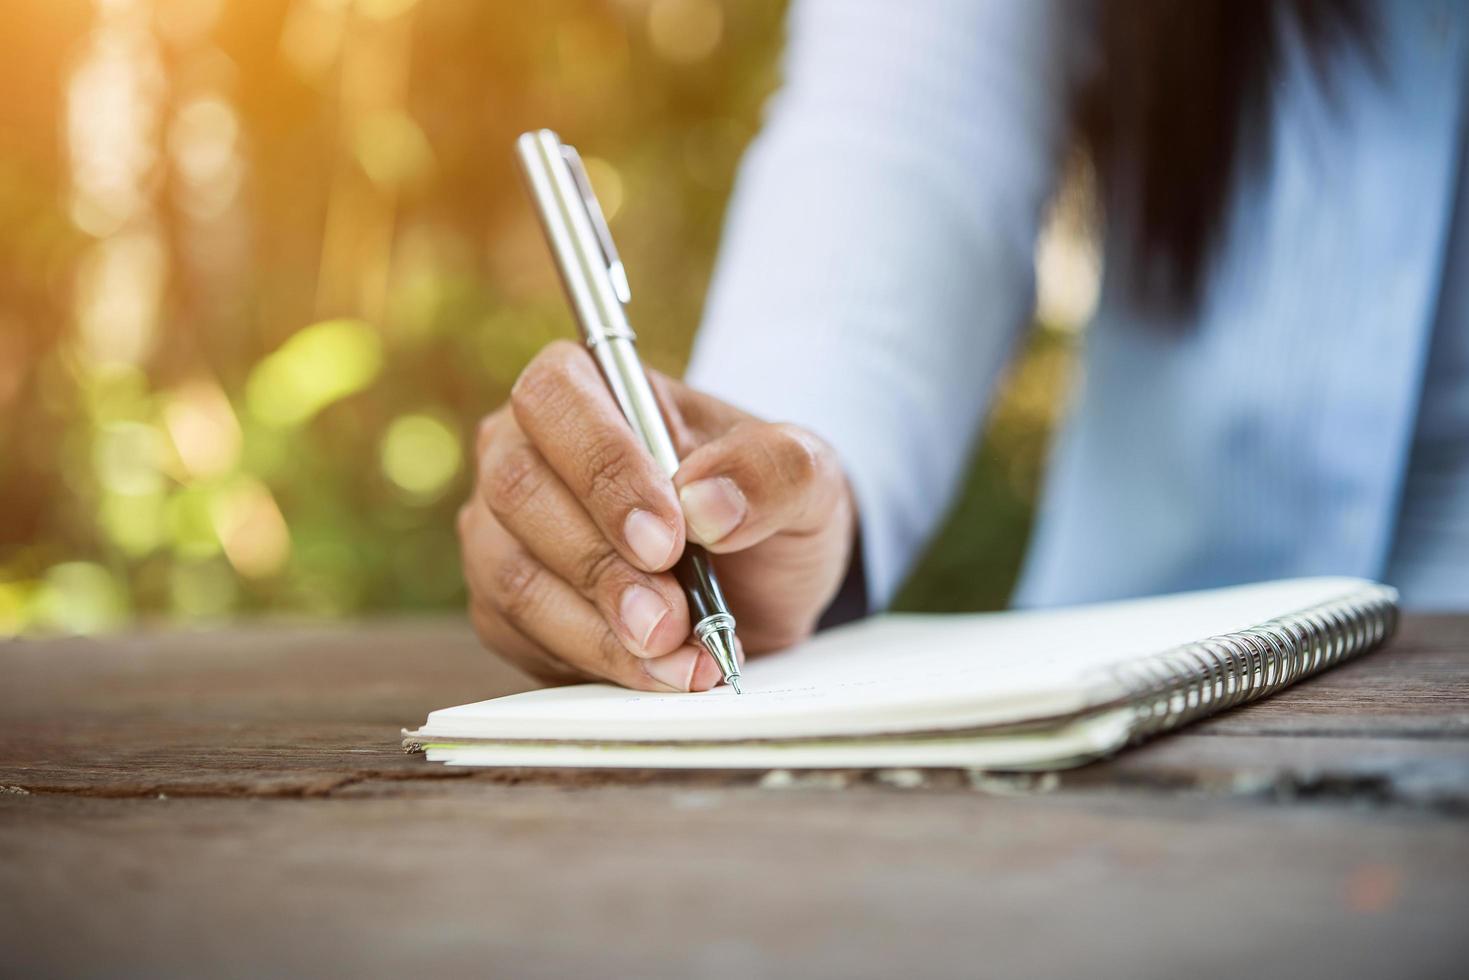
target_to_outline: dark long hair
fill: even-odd
[[[1268,159],[1271,99],[1285,59],[1287,33],[1298,32],[1312,67],[1329,91],[1332,60],[1343,46],[1361,47],[1369,58],[1369,13],[1360,0],[1098,0],[1095,14],[1100,64],[1078,92],[1074,113],[1076,132],[1096,171],[1104,220],[1112,224],[1107,243],[1128,253],[1125,265],[1133,298],[1155,309],[1190,310],[1196,304],[1230,199],[1243,179]]]

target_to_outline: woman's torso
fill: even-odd
[[[1455,4],[1382,5],[1377,69],[1359,59],[1337,72],[1329,94],[1295,50],[1275,104],[1272,157],[1266,171],[1239,195],[1212,283],[1191,323],[1163,322],[1138,313],[1116,289],[1104,288],[1101,307],[1088,336],[1083,385],[1053,459],[1017,604],[1071,603],[1293,575],[1358,574],[1397,583],[1409,605],[1469,607],[1469,282],[1469,207],[1464,138],[1469,16]]]

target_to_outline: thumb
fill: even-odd
[[[740,552],[779,532],[807,533],[816,531],[841,513],[840,503],[846,497],[846,482],[834,451],[822,439],[795,425],[751,422],[738,425],[719,438],[700,446],[684,459],[674,478],[691,538],[716,553]]]

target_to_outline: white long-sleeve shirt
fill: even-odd
[[[1381,8],[1383,81],[1362,65],[1336,78],[1340,107],[1333,109],[1297,51],[1276,95],[1273,155],[1264,173],[1240,193],[1204,299],[1188,325],[1143,316],[1107,285],[1087,340],[1081,396],[1056,446],[1017,602],[1028,605],[1078,602],[1300,574],[1356,574],[1393,580],[1410,605],[1469,606],[1469,310],[1454,270],[1469,270],[1469,193],[1461,189],[1469,16],[1457,5],[1409,4]],[[1066,74],[1080,50],[1071,7],[1021,0],[798,0],[791,13],[784,85],[741,169],[689,381],[763,417],[799,423],[827,438],[843,459],[858,502],[870,604],[885,604],[949,503],[1003,366],[1030,317],[1034,242],[1066,138]]]

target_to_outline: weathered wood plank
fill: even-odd
[[[529,689],[533,684],[502,661],[482,650],[466,622],[457,617],[314,625],[256,624],[215,630],[142,632],[96,639],[14,640],[0,643],[0,720],[21,722],[52,718],[199,720],[261,724],[293,719],[416,725],[433,708]]]
[[[1231,735],[1222,737],[1184,732],[1161,738],[1096,765],[1061,774],[1061,785],[1072,791],[1123,789],[1243,797],[1287,803],[1299,800],[1332,801],[1364,805],[1394,805],[1429,808],[1446,813],[1469,813],[1469,744],[1457,739],[1437,739]]]
[[[480,650],[468,628],[454,619],[320,627],[256,626],[205,633],[142,634],[108,639],[10,643],[0,647],[0,786],[107,796],[200,795],[323,795],[366,780],[457,779],[470,774],[431,766],[397,751],[398,728],[417,724],[434,707],[526,688],[528,681]],[[1274,796],[1305,794],[1460,808],[1469,796],[1469,749],[1464,721],[1469,703],[1469,618],[1409,618],[1395,646],[1259,703],[1124,754],[1116,760],[1060,777],[1064,792],[1114,787]],[[649,780],[649,774],[581,774],[544,772],[504,777],[578,785],[632,784]],[[712,773],[680,778],[717,786],[751,783],[757,775]],[[935,774],[917,781],[938,788],[969,784],[963,773]]]
[[[0,759],[14,760],[0,767],[0,785],[40,793],[71,793],[102,797],[203,796],[327,796],[366,782],[387,782],[384,793],[409,792],[406,781],[472,780],[588,786],[633,785],[659,782],[715,787],[757,784],[763,773],[708,771],[673,776],[656,772],[525,770],[500,774],[431,765],[400,752],[395,735],[371,725],[284,723],[263,731],[230,725],[235,741],[227,747],[219,744],[220,731],[199,726],[148,722],[128,726],[44,723],[34,731],[30,750],[0,741]],[[1447,812],[1469,812],[1469,747],[1455,740],[1378,739],[1275,736],[1217,737],[1181,732],[1090,767],[1058,774],[1046,784],[1068,794],[1108,790],[1163,793],[1184,792],[1290,801],[1299,797],[1380,805],[1423,806]],[[800,785],[894,785],[943,791],[961,786],[1000,791],[1037,782],[1019,777],[978,780],[959,771],[907,772],[885,774],[831,773],[793,779]]]
[[[456,617],[313,626],[251,625],[213,631],[141,633],[105,638],[0,642],[0,719],[18,721],[66,715],[100,718],[199,718],[256,722],[304,718],[416,725],[433,708],[530,688],[531,682],[493,656],[482,651],[467,625]],[[1203,723],[1220,731],[1258,734],[1265,724],[1284,730],[1346,731],[1351,724],[1363,735],[1469,735],[1469,616],[1408,616],[1390,646],[1230,715]]]
[[[7,972],[249,975],[490,973],[524,975],[974,974],[1435,976],[1452,974],[1469,950],[1460,920],[1469,897],[1469,742],[1465,726],[1469,618],[1409,619],[1395,646],[1282,695],[1079,771],[1033,778],[947,772],[768,774],[446,770],[398,752],[397,731],[442,705],[526,688],[528,682],[484,653],[458,621],[389,622],[343,627],[251,627],[204,634],[145,634],[105,640],[7,644],[0,648],[0,889],[10,899],[0,923]]]
[[[1461,912],[1469,903],[1469,829],[1422,813],[1313,806],[1269,807],[1185,798],[999,798],[969,793],[905,793],[868,787],[843,792],[646,785],[574,789],[457,781],[423,785],[411,796],[313,800],[108,800],[46,796],[0,796],[0,892],[9,898],[0,928],[7,972],[40,974],[241,975],[761,976],[765,975],[1284,976],[1361,977],[1455,976],[1469,950]]]

